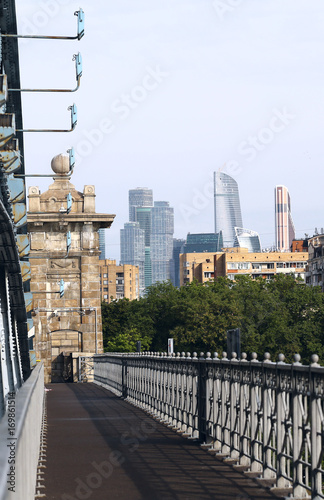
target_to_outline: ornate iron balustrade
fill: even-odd
[[[245,352],[239,361],[234,352],[229,360],[226,352],[220,360],[217,353],[204,355],[185,353],[169,356],[165,353],[144,353],[140,354],[107,354],[94,357],[94,380],[148,412],[155,418],[188,437],[195,438],[208,445],[211,451],[231,460],[253,475],[257,476],[274,485],[274,489],[286,490],[294,499],[309,498],[324,499],[322,488],[323,476],[324,404],[324,368],[318,365],[318,355],[313,355],[311,366],[300,365],[300,355],[295,355],[295,362],[291,364],[284,363],[284,355],[280,355],[278,362],[271,362],[269,354],[265,354],[264,361],[259,362],[254,352],[248,362]]]

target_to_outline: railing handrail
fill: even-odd
[[[294,498],[324,498],[322,487],[324,472],[322,462],[322,436],[324,432],[324,367],[319,366],[317,354],[312,356],[310,365],[301,365],[299,355],[295,355],[293,364],[284,363],[284,355],[279,355],[277,362],[271,362],[269,353],[265,353],[264,360],[260,362],[254,352],[249,361],[245,352],[239,360],[234,352],[228,359],[226,351],[221,356],[201,353],[179,353],[175,355],[148,352],[144,353],[106,353],[94,357],[94,376],[95,382],[106,387],[147,411],[156,418],[182,433],[209,444],[211,450],[229,457],[264,478],[272,480],[276,488],[292,493]]]

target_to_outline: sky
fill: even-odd
[[[274,212],[274,187],[284,184],[290,192],[292,214],[298,239],[324,226],[323,210],[324,58],[324,0],[127,0],[38,0],[16,0],[19,34],[75,36],[77,18],[73,15],[81,6],[85,13],[85,36],[79,41],[23,39],[19,41],[21,82],[23,88],[75,88],[75,67],[71,56],[80,52],[84,62],[80,89],[74,93],[22,93],[24,128],[68,129],[70,124],[69,105],[76,103],[78,110],[78,125],[71,133],[24,133],[26,174],[51,174],[50,159],[74,146],[77,160],[71,182],[80,192],[86,184],[96,185],[96,212],[117,214],[113,224],[106,232],[106,258],[120,259],[120,230],[128,219],[128,190],[138,187],[153,188],[154,201],[169,201],[175,213],[175,237],[185,239],[187,233],[214,232],[214,222],[212,174],[221,168],[238,182],[244,227],[259,232],[263,248],[275,245]],[[38,185],[43,193],[51,182],[49,178],[27,178],[27,186]]]

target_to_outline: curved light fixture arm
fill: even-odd
[[[82,72],[82,58],[80,53],[76,54],[74,54],[72,60],[75,61],[76,73],[76,78],[77,84],[75,88],[73,89],[8,89],[9,92],[46,92],[55,93],[53,92],[60,93],[74,92],[79,89],[81,80]]]
[[[9,34],[5,34],[1,33],[0,37],[21,38],[44,39],[70,40],[80,40],[84,35],[84,12],[80,7],[80,10],[73,13],[78,17],[77,26],[77,35],[72,37],[61,36],[29,35]]]
[[[75,104],[74,104],[67,109],[71,111],[71,128],[69,129],[16,129],[16,132],[70,132],[74,130],[76,126],[77,122],[77,108]]]

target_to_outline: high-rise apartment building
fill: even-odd
[[[241,212],[238,187],[237,183],[233,178],[219,170],[220,171],[214,172],[214,209],[215,233],[219,233],[222,231],[224,247],[231,247],[234,245],[235,235],[235,227],[243,227]]]
[[[137,221],[136,216],[136,207],[153,207],[153,191],[145,187],[143,188],[138,188],[129,190],[129,221],[133,221],[133,222]]]
[[[124,228],[120,230],[121,252],[121,265],[128,264],[139,267],[139,291],[141,296],[144,292],[145,286],[144,270],[145,258],[145,231],[141,229],[138,222],[129,222],[124,224]]]
[[[276,247],[277,251],[290,251],[293,239],[295,239],[295,231],[293,222],[291,212],[290,196],[287,188],[283,185],[279,185],[275,187],[275,225]]]
[[[154,202],[154,206],[152,209],[152,222],[151,245],[152,278],[152,283],[165,281],[170,279],[170,261],[172,260],[173,248],[174,218],[174,209],[170,207],[169,202],[163,201]]]

